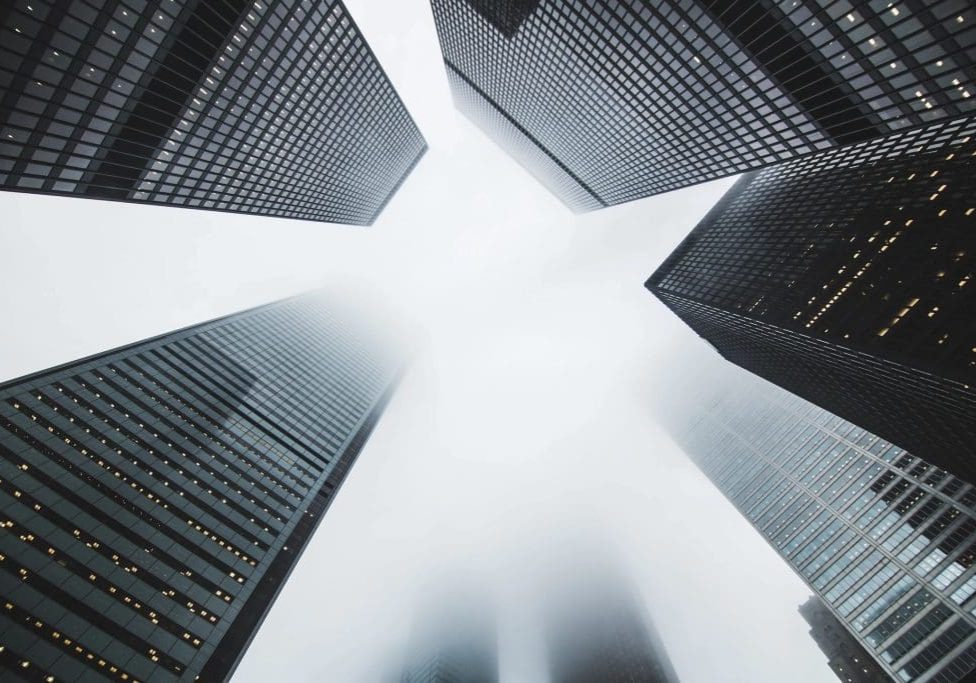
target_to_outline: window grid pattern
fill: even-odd
[[[976,665],[976,488],[869,432],[780,389],[756,379],[736,377],[736,383],[718,387],[671,431],[690,457],[786,561],[809,584],[854,638],[897,680],[964,680]]]
[[[0,534],[0,644],[57,680],[79,680],[101,675],[114,680],[222,680],[230,674],[383,409],[392,389],[393,367],[385,353],[332,315],[320,301],[303,297],[239,313],[0,386],[0,525],[5,533]]]
[[[427,148],[426,143],[341,2],[245,2],[241,0],[170,0],[153,7],[137,0],[97,3],[81,0],[64,3],[19,0],[4,11],[0,47],[0,188],[83,196],[354,224],[370,224]]]
[[[820,0],[671,1],[513,0],[493,4],[472,0],[431,0],[446,69],[481,92],[483,103],[461,108],[489,131],[500,115],[529,135],[520,142],[538,148],[518,156],[558,160],[568,178],[549,189],[558,192],[581,182],[592,193],[592,205],[610,205],[785,161],[799,156],[973,111],[976,91],[972,47],[976,42],[976,10],[957,0],[937,0],[927,3]],[[459,92],[456,98],[466,104],[471,93]],[[560,195],[572,208],[577,208],[571,195]]]
[[[648,280],[647,287],[730,360],[975,482],[976,466],[967,455],[976,439],[976,321],[971,314],[976,304],[974,256],[976,238],[976,118],[964,117],[807,157],[743,176]]]

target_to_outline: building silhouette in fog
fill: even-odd
[[[399,683],[498,683],[498,637],[493,608],[485,598],[467,589],[460,590],[449,586],[442,592],[436,593],[419,617],[411,637],[405,665]]]
[[[803,158],[743,176],[646,282],[649,289],[727,359],[950,472],[976,484],[976,316],[976,117],[966,117]]]
[[[0,189],[137,202],[353,224],[370,224],[423,154],[427,144],[340,0],[266,2],[170,0],[139,11],[140,3],[15,0],[0,10]]]
[[[685,397],[671,400],[665,421],[674,438],[699,468],[808,585],[853,638],[895,681],[964,681],[976,671],[976,487],[878,437],[771,384],[722,364],[712,372],[697,372]]]
[[[598,681],[639,681],[643,683],[677,683],[678,679],[660,637],[646,614],[638,592],[621,573],[608,565],[583,564],[569,568],[573,576],[561,586],[550,584],[548,588],[552,592],[544,598],[544,626],[551,683],[592,683]]]
[[[595,209],[766,166],[975,111],[976,93],[973,48],[976,43],[976,12],[970,3],[947,0],[890,3],[751,0],[636,0],[563,2],[559,0],[431,0],[447,75],[457,107],[534,174],[567,205],[578,212]]]
[[[366,441],[392,392],[393,369],[385,352],[315,298],[302,297],[249,310],[77,361],[0,385],[0,525],[0,591],[5,596],[0,615],[0,668],[31,680],[220,681],[229,678]]]
[[[816,596],[811,596],[798,610],[810,626],[810,634],[828,659],[828,665],[840,681],[847,683],[890,683],[890,677],[851,635],[843,625]]]

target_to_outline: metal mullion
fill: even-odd
[[[20,65],[10,86],[0,99],[0,112],[10,112],[15,111],[14,105],[30,79],[30,74],[25,74],[24,70],[30,65],[32,71],[38,64],[43,63],[43,54],[47,51],[51,38],[56,31],[56,27],[67,12],[72,0],[54,0],[44,20],[36,19],[41,27],[36,37],[32,39],[30,48],[26,55],[22,56]]]
[[[232,453],[236,456],[237,460],[232,460],[206,444],[206,442],[191,435],[191,439],[197,447],[212,455],[216,455],[222,462],[228,465],[228,469],[237,477],[255,486],[262,497],[268,498],[289,509],[294,508],[295,504],[288,501],[286,497],[275,491],[259,478],[249,474],[239,467],[239,462],[245,459],[240,457],[238,452],[240,448],[232,445]],[[152,413],[172,434],[186,434],[177,424],[159,412],[153,411]],[[136,382],[135,378],[126,373],[125,376],[128,381],[150,393],[162,402],[165,397],[158,394],[150,387]],[[233,486],[220,478],[224,476],[215,469],[211,470],[206,467],[202,467],[211,476],[220,481],[222,486]],[[248,499],[249,503],[258,506],[258,502]],[[166,406],[175,410],[170,404],[166,402]],[[264,511],[262,507],[257,514]],[[300,495],[295,497],[301,499]]]
[[[170,578],[161,576],[164,572],[186,577],[181,573],[186,565],[169,556],[161,557],[154,553],[149,563],[141,559],[138,563],[134,558],[145,551],[144,544],[138,546],[127,536],[118,535],[111,544],[106,544],[101,536],[88,531],[75,537],[71,531],[76,528],[76,523],[61,513],[67,511],[45,503],[57,494],[52,489],[42,489],[47,498],[37,498],[30,494],[22,495],[19,503],[28,508],[38,504],[42,509],[40,515],[53,530],[53,536],[70,550],[63,552],[77,559],[78,544],[93,544],[99,561],[107,566],[116,563],[126,563],[138,569],[130,573],[144,586],[139,590],[158,591],[184,609],[187,602],[201,602],[212,594],[214,588],[207,588],[190,580],[188,592],[177,588]],[[192,615],[198,618],[207,619],[197,613]],[[168,590],[173,590],[173,596],[169,595]],[[197,597],[193,597],[190,593],[196,593]],[[124,548],[119,547],[119,540]]]
[[[88,99],[88,105],[79,122],[74,127],[74,131],[87,130],[96,110],[105,100],[105,96],[112,89],[104,84],[111,80],[127,80],[118,75],[126,61],[125,57],[132,52],[148,21],[144,15],[137,19],[121,49],[114,56],[112,66],[104,71],[104,76],[96,87],[96,94]],[[99,12],[99,21],[90,28],[85,40],[81,41],[83,49],[77,56],[78,61],[87,61],[87,55],[96,50],[97,35],[103,31],[111,16],[106,12]],[[70,168],[67,163],[78,143],[77,139],[59,154],[57,165],[61,170]],[[45,184],[44,189],[51,190],[55,183],[62,180],[59,173],[57,180],[52,175]],[[62,96],[56,103],[60,106],[68,89],[63,85],[57,89]],[[84,79],[78,72],[70,74],[74,80]],[[82,175],[89,169],[78,169]],[[52,116],[55,107],[51,106]],[[81,63],[79,70],[85,66]]]
[[[146,550],[147,536],[91,503],[89,499],[59,480],[57,476],[35,467],[32,476],[42,483],[51,496],[55,496],[78,509],[81,513],[110,529],[126,542],[132,549],[127,555],[135,556]],[[209,596],[220,587],[206,577],[195,573],[190,577],[185,576],[186,561],[173,556],[166,550],[153,547],[151,554],[153,562],[167,566],[172,572],[172,576],[179,576],[181,581],[194,584],[196,588],[190,586],[189,591],[200,589]],[[21,454],[16,454],[0,444],[0,457],[15,465],[19,462],[26,463]],[[173,584],[170,579],[154,574],[161,580]],[[67,528],[51,521],[68,534]],[[52,511],[55,507],[48,506]]]
[[[887,530],[884,535],[876,540],[871,539],[866,530],[862,532],[853,521],[849,522],[840,515],[838,511],[828,504],[827,504],[818,496],[814,494],[798,483],[794,482],[803,492],[816,502],[821,504],[828,513],[830,518],[837,521],[841,524],[841,528],[833,538],[837,538],[844,528],[854,534],[854,540],[863,540],[869,545],[869,549],[864,552],[866,553],[873,549],[878,552],[891,563],[921,583],[924,587],[932,589],[937,600],[941,600],[938,596],[943,595],[943,592],[938,590],[930,581],[919,575],[905,563],[901,562],[891,553],[884,549],[881,545],[882,538],[888,534],[892,530]],[[720,422],[711,422],[718,425],[725,431],[740,439],[754,455],[769,465],[771,469],[777,470],[789,480],[793,482],[793,477],[784,471],[777,465],[766,458],[754,448],[748,440],[740,436],[730,427]],[[946,599],[945,601],[940,601],[940,604],[946,604],[956,615],[963,615],[967,614],[960,607],[950,600]],[[891,509],[912,489],[910,487],[889,504],[887,508]],[[804,581],[808,582],[812,581],[813,576],[807,576],[797,567],[796,571],[800,574]],[[937,570],[946,565],[944,560],[927,574],[935,575]],[[749,519],[751,525],[758,530],[771,545],[771,540],[757,528],[753,521]],[[885,468],[893,471],[894,467],[887,463],[882,463]],[[958,550],[967,544],[965,538],[959,545]],[[805,418],[800,418],[804,423],[816,425]],[[805,565],[813,558],[813,554],[804,561]],[[825,564],[817,573],[824,571],[829,564]],[[877,495],[872,501],[872,503],[880,499]],[[850,546],[850,541],[842,547],[846,548]],[[976,534],[972,534],[970,539],[976,539]],[[872,527],[878,520],[878,518],[872,521]],[[741,512],[741,506],[736,505]],[[843,441],[843,436],[839,438]],[[831,560],[831,563],[836,560]],[[954,552],[953,555],[958,554]]]
[[[193,484],[192,477],[180,472],[181,466],[172,462],[167,469],[177,471],[168,473],[161,467],[150,464],[150,460],[135,453],[148,445],[144,439],[87,398],[81,399],[90,406],[91,419],[106,426],[90,425],[96,439],[103,437],[114,442],[116,447],[120,446],[118,437],[111,437],[112,428],[124,438],[132,442],[137,448],[125,448],[130,454],[114,459],[113,467],[124,472],[132,479],[161,498],[172,504],[183,498],[197,507],[200,512],[213,518],[217,525],[223,525],[252,544],[256,541],[263,546],[270,545],[249,531],[238,521],[227,515],[202,496],[207,496],[217,499],[217,495],[198,482]],[[38,390],[48,403],[58,403],[52,395]],[[71,403],[65,396],[60,402],[63,408],[71,410]],[[167,495],[160,495],[157,483],[161,484]],[[199,489],[201,496],[191,491],[194,485]],[[78,420],[84,426],[88,418]],[[109,400],[103,395],[102,402]],[[262,551],[267,551],[268,547],[262,547]],[[140,461],[134,464],[133,459]]]
[[[221,386],[229,386],[233,389],[243,394],[250,390],[251,382],[238,371],[226,362],[221,362],[222,358],[213,353],[213,349],[208,349],[204,347],[192,336],[172,342],[171,348],[185,350],[196,356],[208,358],[209,364],[219,368],[223,375]]]
[[[765,67],[762,55],[770,54],[777,43],[789,38],[782,39],[765,44],[756,39],[755,44],[762,44],[762,50],[754,50],[751,45],[744,45],[746,52],[752,57],[751,61],[769,78],[779,85],[783,93],[826,138],[833,138],[822,123],[809,112],[806,106],[798,100],[788,82],[782,80]],[[795,26],[783,28],[787,34],[797,32],[802,36],[801,40],[809,44],[813,49],[812,53],[804,48],[800,42],[790,42],[789,46],[795,46],[816,65],[812,68],[820,67],[821,76],[810,83],[813,84],[821,81],[834,85],[838,85],[831,77],[831,72],[837,72],[823,56],[810,38]],[[836,39],[838,38],[828,27],[834,23],[832,18],[827,22],[823,21],[824,10],[810,7],[811,15],[818,17],[823,30]],[[829,104],[845,101],[849,103],[852,96],[864,102],[864,99],[857,90],[852,89],[848,96],[832,100]],[[857,104],[851,104],[840,109],[841,112],[857,110]],[[778,20],[774,15],[773,20],[781,24],[784,19],[788,19],[795,24],[785,12]],[[877,75],[877,70],[873,67],[864,71],[870,76]],[[789,125],[794,131],[799,132],[791,120]],[[829,113],[830,119],[839,116],[836,112]],[[811,68],[797,74],[800,75],[811,73]],[[847,122],[854,119],[836,119],[840,122]],[[788,65],[796,65],[800,60],[795,60]],[[867,128],[858,128],[857,131],[870,130]],[[828,68],[824,70],[825,62]],[[767,13],[774,13],[770,9]],[[871,80],[877,81],[876,77]]]
[[[930,590],[926,586],[919,578],[910,573],[907,577],[914,580],[914,585],[908,587],[907,591],[870,621],[864,624],[859,632],[864,635],[864,641],[868,643],[867,637],[896,612],[910,603],[924,591],[932,597],[931,601],[920,608],[919,612],[895,627],[893,631],[876,645],[870,647],[880,654],[892,640],[892,636],[898,637],[908,628],[916,623],[919,615],[928,613],[932,605],[940,604],[939,597]],[[871,605],[867,600],[854,614],[862,615]],[[896,577],[896,582],[902,580]]]
[[[266,491],[264,495],[277,499],[278,503],[291,507],[296,507],[295,503],[288,501],[287,496],[274,491],[274,486],[279,486],[286,490],[292,497],[301,500],[305,495],[298,492],[290,485],[278,479],[278,477],[265,469],[265,465],[260,462],[260,458],[247,452],[254,449],[249,445],[246,449],[235,448],[235,455],[239,461],[247,462],[263,476],[257,478],[238,469],[238,474],[249,481],[253,480]],[[176,377],[171,370],[158,367],[155,363],[144,357],[143,360],[149,364],[158,372],[162,373],[170,380],[192,394],[196,400],[208,403],[210,398],[215,398],[225,403],[227,402],[215,394],[213,389],[201,384],[198,380],[193,380],[193,386],[189,385],[190,377],[184,369],[162,356],[156,356],[181,375],[182,379]],[[260,426],[247,419],[254,427],[260,430]]]
[[[191,48],[183,38],[185,34],[196,37],[207,45],[214,45],[189,29],[188,20],[193,17],[202,0],[195,2],[191,0],[174,15],[168,13],[174,25],[166,34],[152,57],[148,57],[153,68],[145,68],[140,75],[140,82],[135,86],[134,94],[127,99],[125,115],[119,117],[110,136],[115,141],[119,140],[120,132],[127,128],[154,136],[152,127],[161,125],[170,117],[170,113],[148,105],[143,96],[154,79],[159,79],[185,96],[181,100],[165,99],[176,107],[178,120],[186,109],[186,100],[193,96],[195,92],[183,91],[182,82],[187,80],[184,75],[167,67],[165,61],[172,58],[187,64],[179,55],[177,46],[206,59],[207,55]],[[87,173],[88,187],[94,187],[92,181],[99,176],[123,179],[126,185],[132,184],[125,194],[130,195],[138,191],[139,183],[151,169],[153,159],[164,147],[149,147],[132,139],[125,142],[144,151],[140,158],[145,162],[137,166],[130,163],[120,163],[120,159],[113,159],[111,163],[137,172],[134,178],[112,175],[99,168],[97,173],[91,172]],[[139,105],[163,115],[159,120],[154,121],[141,118],[134,112]],[[114,142],[99,149],[102,161],[114,149]],[[142,120],[149,124],[149,129],[139,127]],[[157,9],[153,9],[149,15],[154,17]],[[108,189],[119,190],[113,186],[104,186]],[[209,58],[206,63],[211,64],[214,58]],[[162,146],[165,135],[159,140]],[[194,87],[198,87],[199,81],[195,81]]]
[[[135,471],[130,467],[134,464],[124,455],[121,459],[111,458],[117,462],[109,462],[109,466],[115,470],[121,472],[133,482],[145,489],[154,492],[157,496],[167,501],[174,510],[164,507],[169,514],[178,519],[185,510],[176,505],[179,498],[183,498],[198,509],[200,514],[209,515],[216,520],[219,514],[195,495],[185,490],[183,486],[177,486],[179,482],[171,480],[174,487],[170,487],[162,482],[170,479],[160,471],[158,478],[135,464]],[[117,439],[112,437],[109,429],[112,425],[100,418],[98,414],[93,413],[91,418],[76,418],[77,423],[86,429],[86,434],[84,438],[91,440],[90,450],[94,453],[100,450],[102,446],[106,447],[111,450],[118,448],[122,445]],[[137,505],[126,496],[130,504],[152,519],[156,520],[162,524],[166,524],[160,517],[141,505]],[[154,482],[158,482],[172,495],[160,496],[155,490]],[[58,418],[48,416],[41,419],[55,426]],[[53,399],[42,391],[43,403],[54,403]],[[150,470],[154,469],[145,459],[139,458],[145,468]],[[131,440],[130,435],[126,432],[121,432],[122,436]],[[83,443],[80,436],[75,439],[79,444]],[[107,426],[103,428],[95,422],[100,422]],[[99,464],[100,469],[105,472],[105,467]],[[102,480],[98,475],[92,475],[97,479]],[[64,415],[59,415],[60,419],[65,420]],[[120,505],[121,508],[131,512],[124,506]],[[178,523],[176,529],[183,528]],[[180,512],[173,512],[178,508]],[[125,466],[120,466],[123,461]]]
[[[342,379],[332,380],[345,389],[354,388],[362,383],[361,374],[367,372],[367,367],[361,362],[364,355],[354,350],[351,355],[360,362],[354,365],[347,363],[335,363],[334,372]],[[287,311],[282,314],[289,322],[305,332],[310,338],[321,337],[315,334],[315,330],[308,322],[291,311]],[[331,349],[338,350],[343,349],[351,345],[355,347],[355,341],[342,338],[326,337],[324,344]]]
[[[750,71],[739,66],[732,60],[728,60],[732,74],[738,74],[740,82],[747,84],[762,96],[766,104],[778,111],[777,107],[773,106],[773,101],[766,92],[759,89],[758,84],[754,83],[749,75]],[[729,43],[736,46],[737,50],[743,53],[747,59],[746,66],[753,66],[752,71],[766,71],[758,67],[757,60],[747,46],[741,46],[723,29],[719,35],[728,38]],[[788,148],[794,147],[783,134],[767,125],[764,135],[768,136],[763,142],[762,146],[766,151],[772,146],[765,141],[771,138],[776,140]],[[720,56],[725,52],[707,32],[700,31],[701,38]],[[725,76],[726,84],[742,100],[742,104],[750,109],[756,109],[748,103],[748,98],[742,95],[740,89],[735,87],[737,84],[729,82]],[[692,46],[690,41],[681,31],[674,31],[679,41],[692,53],[697,53],[697,49]],[[670,22],[665,21],[664,16],[656,7],[650,7],[651,11],[663,26],[670,26]],[[725,162],[735,164],[737,153],[721,151]],[[736,133],[724,119],[718,118],[722,127],[732,134]],[[720,100],[725,99],[711,86],[707,86],[710,94]],[[701,130],[700,134],[707,138],[714,137],[712,130]],[[676,61],[682,61],[679,55],[669,45],[668,49]],[[721,28],[723,22],[719,19],[713,21]],[[782,94],[788,97],[788,93],[780,86]],[[795,131],[795,127],[790,123],[786,124]],[[693,23],[690,19],[686,19],[691,27]],[[689,160],[684,156],[683,160],[686,164]],[[706,11],[703,16],[711,14]],[[780,113],[781,117],[785,119],[785,115]],[[808,119],[812,118],[804,112]],[[722,76],[716,79],[721,80]]]
[[[916,577],[909,574],[896,573],[884,581],[874,590],[863,598],[862,602],[853,608],[846,618],[852,623],[858,619],[886,592],[906,578],[910,579],[914,585],[910,585],[905,592],[901,595],[891,604],[883,610],[881,614],[887,613],[889,608],[900,603],[905,596],[912,593],[920,584]],[[880,614],[862,626],[858,633],[864,633],[872,625],[878,621]],[[866,584],[880,573],[881,568],[866,579],[854,592],[863,588]],[[848,597],[853,596],[853,591]]]
[[[108,501],[121,512],[142,524],[165,535],[190,554],[208,562],[209,566],[225,572],[233,569],[181,533],[184,527],[178,524],[173,526],[159,518],[147,509],[124,497],[120,491],[106,483],[107,477],[100,476],[100,469],[92,469],[85,464],[91,462],[83,460],[76,464],[71,463],[69,459],[46,444],[42,445],[38,439],[26,433],[21,439],[38,452],[44,453],[57,463],[61,469],[76,479],[82,488],[97,499]],[[87,504],[94,507],[95,504],[90,497],[78,494]],[[174,521],[180,518],[173,511],[165,510]],[[132,523],[122,523],[127,527],[132,527]],[[115,500],[116,496],[123,501]]]
[[[235,409],[237,408],[220,396],[217,388],[220,384],[210,381],[214,388],[201,384],[199,380],[188,375],[186,370],[174,364],[173,360],[158,353],[158,349],[151,351],[157,358],[184,375],[184,381],[171,377],[172,373],[166,372],[172,380],[177,382],[193,393],[197,394],[197,398],[201,398],[199,395],[201,391],[216,398]],[[250,407],[247,412],[238,410],[238,414],[256,428],[280,443],[286,449],[307,460],[298,450],[281,441],[280,437],[271,434],[262,428],[255,420],[252,414],[270,424],[272,422]],[[187,369],[201,376],[207,375],[192,363],[170,351],[176,357],[176,361],[185,365]],[[275,475],[268,473],[267,478],[287,488],[292,488],[280,481]],[[196,386],[195,390],[188,386],[186,381],[192,381]],[[299,440],[289,435],[289,438],[297,443],[302,444]],[[316,463],[308,461],[309,465],[316,467]],[[146,361],[155,366],[156,364],[146,358]],[[295,494],[300,500],[304,495]],[[157,371],[163,370],[156,367]]]
[[[932,12],[932,8],[923,0],[903,0],[911,9],[912,15],[920,17],[923,25],[927,24],[933,35],[940,44],[946,47],[947,56],[963,55],[965,58],[963,63],[959,67],[971,83],[976,82],[976,63],[969,56],[969,52],[956,40],[954,36],[946,31],[942,23],[936,20]]]
[[[889,80],[870,60],[870,55],[854,43],[845,32],[831,33],[836,40],[842,44],[847,52],[854,56],[854,63],[858,64],[867,75],[879,77],[871,78],[892,102],[895,108],[901,113],[903,118],[916,117],[920,115],[913,110],[898,91],[891,86]],[[895,38],[890,28],[872,10],[871,17],[860,8],[855,8],[866,15],[861,25],[868,25],[884,43],[884,47],[895,53],[897,59],[903,62],[917,84],[930,81],[934,78],[923,72],[925,65],[917,59],[913,52],[904,47],[902,39]],[[941,106],[950,108],[949,115],[956,116],[964,114],[953,101],[943,95]],[[906,39],[924,33],[928,27],[923,23],[921,28],[905,36]],[[825,12],[821,10],[817,13],[826,29],[828,25],[823,22],[822,16]],[[883,96],[863,100],[868,104]],[[882,119],[882,123],[890,127],[890,123]],[[940,89],[937,94],[942,95],[944,91]],[[934,57],[929,63],[937,61]],[[872,114],[878,115],[873,109]],[[932,20],[932,25],[938,23]],[[925,74],[920,78],[919,73]]]
[[[33,78],[32,73],[40,65],[44,63],[44,54],[48,51],[52,37],[58,32],[58,27],[69,9],[70,0],[56,0],[49,9],[45,19],[41,22],[41,27],[33,41],[27,55],[23,57],[10,87],[0,101],[0,111],[16,112],[15,103],[24,93],[27,86]],[[43,131],[36,129],[27,132],[27,137],[21,146],[20,152],[7,177],[22,177],[32,152],[37,149],[38,143],[44,135]],[[53,100],[60,101],[66,96],[62,88],[53,88],[54,92]],[[53,103],[49,100],[45,106],[45,111],[50,111]],[[73,67],[77,61],[72,58],[68,67]]]
[[[216,395],[216,391],[223,386],[221,378],[226,377],[228,370],[227,366],[216,359],[208,357],[202,349],[178,347],[170,350],[179,362],[185,364],[189,369],[198,370],[192,363],[202,364],[217,380],[211,379],[210,374],[200,373],[200,375],[208,377],[208,385],[202,385],[195,377],[195,381],[212,394]],[[301,467],[303,473],[314,480],[311,470]],[[297,451],[286,444],[279,444],[299,456]],[[272,415],[281,414],[273,408],[266,407]],[[176,353],[177,349],[189,356],[189,360]],[[306,488],[311,485],[302,481]],[[273,477],[278,480],[276,475],[268,475]],[[258,413],[249,407],[253,412]]]
[[[297,3],[291,6],[290,11],[281,22],[271,38],[267,39],[264,49],[258,57],[254,59],[254,64],[248,72],[246,78],[240,74],[239,70],[232,72],[227,68],[223,82],[227,82],[227,76],[232,73],[241,80],[242,85],[249,83],[251,79],[262,65],[261,57],[266,58],[271,48],[278,46],[277,40],[292,18],[293,20],[299,8]],[[256,37],[261,35],[261,23],[251,31],[252,34],[241,48],[236,48],[241,52],[230,68],[240,64],[241,60],[250,55],[243,49],[249,42],[253,48],[253,41]],[[210,162],[205,170],[201,171],[201,178],[187,188],[192,196],[199,191],[200,186],[204,181],[206,174],[213,172],[213,168],[216,164],[216,160]],[[209,129],[209,134],[205,137],[203,142],[199,147],[200,151],[205,151],[207,145],[212,143],[218,127]],[[230,116],[233,104],[237,101],[236,97],[227,97],[228,107],[220,111],[226,116]],[[239,120],[244,123],[248,111],[247,107],[241,107],[242,113]],[[227,165],[221,165],[221,175],[225,175],[227,171]],[[186,148],[187,140],[176,149],[182,150]],[[247,133],[242,131],[243,135],[241,142],[247,139]],[[234,96],[240,96],[241,92],[234,90]],[[232,151],[236,152],[240,149],[239,144]],[[267,11],[273,15],[274,11],[269,7]],[[268,72],[269,76],[274,72],[269,67]],[[255,121],[260,120],[260,116],[255,115]],[[198,160],[199,156],[194,154],[193,159]],[[273,102],[273,98],[269,98],[269,102]],[[241,125],[236,129],[241,131]],[[226,145],[221,146],[226,150]],[[253,104],[252,100],[247,104]],[[218,94],[215,89],[214,94]]]
[[[218,450],[207,445],[205,441],[190,434],[189,441],[203,454],[210,455],[212,459],[218,458],[237,476],[243,477],[250,483],[254,478],[237,468],[236,462],[230,460]],[[111,381],[107,381],[110,387],[121,394],[128,401],[138,406],[146,414],[153,417],[162,424],[171,432],[178,433],[179,427],[167,417],[151,408]],[[193,463],[195,467],[206,473],[210,480],[216,483],[217,487],[229,491],[231,497],[235,497],[230,484],[223,479],[228,475],[220,473],[215,467]],[[234,502],[240,507],[239,513],[247,517],[260,515],[263,510],[259,507],[252,511],[241,500],[254,506],[259,504],[243,497]],[[199,431],[214,435],[219,432],[207,430],[180,410],[180,415]],[[267,487],[259,481],[255,482],[263,496]],[[235,454],[240,447],[231,443],[231,452]],[[126,372],[119,372],[127,381],[133,382]],[[152,436],[162,442],[166,442],[163,436]],[[168,408],[177,409],[169,403],[165,403]],[[148,427],[142,427],[147,432],[152,433]],[[276,536],[280,529],[276,529],[272,534]],[[286,502],[283,497],[278,496],[282,503]]]

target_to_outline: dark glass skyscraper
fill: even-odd
[[[371,432],[393,390],[394,373],[385,352],[333,317],[325,304],[306,296],[242,312],[0,385],[0,595],[0,670],[32,680],[221,681],[230,675]]]
[[[798,156],[884,135],[901,129],[972,112],[976,102],[976,9],[963,0],[931,0],[926,3],[810,0],[612,0],[431,0],[448,77],[458,107],[509,151],[575,211],[590,210],[793,159]]]
[[[818,646],[828,658],[828,665],[840,681],[847,683],[890,683],[891,678],[874,660],[819,598],[811,596],[807,601],[799,606],[799,612],[810,626],[810,633]]]
[[[676,393],[667,407],[669,430],[691,459],[818,596],[854,638],[895,680],[951,683],[970,679],[976,668],[976,488],[896,446],[773,385],[725,365],[713,374],[700,373],[679,400]]]
[[[976,117],[965,117],[806,157],[742,177],[646,283],[649,289],[726,358],[955,474],[976,483],[976,315]]]
[[[423,154],[427,145],[341,1],[183,0],[149,3],[134,0],[88,1],[15,0],[0,7],[0,185],[2,189],[162,204],[341,223],[370,224]]]

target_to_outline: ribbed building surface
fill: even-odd
[[[179,0],[151,3],[140,0],[113,0],[109,2],[17,0],[0,7],[0,189],[149,203],[362,225],[373,221],[426,149],[426,143],[343,4],[337,0],[298,1]]]
[[[949,683],[972,679],[976,664],[976,488],[876,436],[770,384],[736,371],[733,377],[704,375],[696,380],[698,389],[669,418],[671,433],[694,462],[828,606],[854,637],[895,680]]]
[[[976,118],[965,117],[826,152],[744,176],[675,250],[646,283],[649,289],[729,360],[976,484],[976,315]]]
[[[431,0],[444,60],[457,105],[575,211],[591,210],[786,161],[811,153],[974,111],[976,100],[976,9],[961,0],[886,2],[815,0],[610,0]]]
[[[303,297],[246,311],[0,385],[0,559],[0,671],[32,680],[221,681],[230,675],[376,423],[392,391],[393,372],[384,352],[332,316],[324,303]]]

